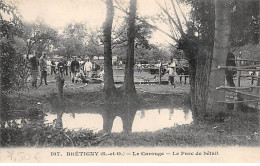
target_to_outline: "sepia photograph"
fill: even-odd
[[[206,163],[260,163],[260,50],[259,36],[260,26],[260,0],[0,0],[0,41],[1,52],[0,65],[1,87],[0,106],[0,163],[121,163]]]

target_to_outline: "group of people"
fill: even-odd
[[[87,58],[86,62],[85,62],[82,64],[79,63],[79,60],[78,62],[76,57],[71,63],[71,74],[72,82],[75,83],[73,82],[77,81],[80,77],[81,81],[86,80],[84,79],[89,78],[97,77],[97,72],[100,68],[100,66],[94,62],[91,62],[89,58]]]
[[[31,74],[32,82],[32,86],[36,88],[37,86],[38,67],[39,64],[40,68],[40,86],[42,83],[44,79],[45,86],[46,85],[48,85],[47,80],[47,57],[46,53],[42,53],[42,55],[39,60],[39,62],[38,62],[36,57],[35,52],[33,54],[29,55],[29,66]]]
[[[74,80],[82,79],[87,77],[88,78],[96,77],[97,76],[97,72],[100,68],[100,66],[94,62],[91,62],[88,58],[85,63],[80,64],[80,63],[75,56],[74,61],[67,61],[63,59],[60,59],[58,63],[51,60],[50,64],[47,63],[47,53],[43,52],[39,60],[37,58],[34,51],[34,53],[28,56],[30,73],[32,80],[32,87],[37,87],[37,79],[39,71],[40,71],[40,84],[41,86],[44,80],[45,85],[48,85],[47,80],[47,71],[48,65],[50,65],[50,70],[51,68],[50,74],[63,74],[61,75],[66,76],[70,75],[73,83],[76,81]]]
[[[91,78],[97,76],[97,72],[100,68],[101,67],[94,62],[93,64],[88,57],[85,63],[81,64],[80,63],[77,59],[76,56],[73,61],[67,61],[63,59],[60,60],[57,65],[52,59],[51,64],[51,75],[57,73],[62,74],[68,76],[70,72],[71,78],[71,80],[73,83],[80,78],[80,79],[87,78],[85,77]],[[29,55],[29,64],[31,75],[32,81],[32,85],[33,87],[37,87],[38,66],[39,64],[40,72],[40,84],[41,86],[44,80],[45,85],[48,85],[47,80],[47,53],[43,52],[38,62],[35,53]],[[167,70],[168,75],[168,80],[169,84],[174,86],[175,88],[175,76],[177,76],[178,75],[176,71],[177,67],[176,63],[172,62],[169,66]],[[231,86],[235,86],[233,79],[236,73],[237,72],[232,70],[228,69],[227,69],[225,73],[226,77],[227,85],[233,87]],[[236,66],[234,54],[229,50],[227,55],[226,66]],[[100,73],[104,73],[102,70]],[[57,66],[57,71],[56,69]]]

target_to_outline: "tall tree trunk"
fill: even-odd
[[[137,0],[131,0],[130,3],[130,9],[128,27],[128,43],[127,54],[125,70],[124,85],[123,84],[124,90],[124,94],[132,94],[136,93],[134,82],[134,49],[135,31],[135,22],[136,10],[136,6]]]
[[[115,88],[113,75],[112,60],[111,40],[111,33],[113,21],[114,13],[113,0],[106,0],[107,10],[106,18],[103,29],[104,37],[104,89],[106,96],[107,97],[108,97],[114,94],[116,89]]]
[[[191,104],[191,108],[193,116],[193,119],[195,123],[203,122],[204,120],[204,116],[206,113],[206,108],[208,89],[209,76],[213,51],[213,35],[206,38],[207,39],[199,40],[197,37],[188,35],[183,35],[181,39],[179,41],[179,49],[182,49],[184,52],[189,61],[190,81],[190,90]]]
[[[212,47],[208,46],[204,46],[200,45],[199,47],[198,54],[196,60],[194,60],[190,61],[190,71],[191,78],[190,76],[191,101],[191,105],[193,116],[195,123],[202,122],[204,121],[204,117],[206,113],[206,108],[208,89],[209,75],[211,66],[212,52]]]
[[[207,114],[211,115],[217,111],[225,110],[225,105],[220,104],[218,101],[222,100],[226,97],[223,92],[215,91],[216,87],[220,86],[225,84],[225,72],[220,70],[216,70],[217,66],[221,65],[225,65],[226,62],[227,48],[229,40],[230,25],[229,22],[229,2],[226,2],[226,0],[216,0],[216,10],[215,33],[213,31],[212,35],[198,41],[191,36],[185,34],[179,41],[179,48],[184,51],[189,60],[190,70],[190,84],[191,106],[193,117],[195,123],[203,122]],[[213,47],[214,36],[215,34],[215,41]]]
[[[214,112],[215,113],[220,111],[224,111],[226,109],[226,105],[223,103],[219,103],[219,101],[221,101],[225,100],[225,92],[216,90],[216,86],[217,87],[225,85],[225,72],[226,71],[217,69],[219,65],[220,66],[225,66],[228,51],[229,43],[230,28],[229,11],[229,1],[227,0],[215,0],[215,37],[213,53],[213,57],[212,61],[210,77],[209,86],[209,90],[207,106],[207,111],[212,113]]]

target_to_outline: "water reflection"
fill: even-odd
[[[70,130],[88,129],[92,130],[96,132],[103,130],[107,132],[119,133],[124,131],[129,132],[152,132],[166,128],[174,127],[176,124],[180,125],[185,124],[189,124],[192,122],[192,118],[191,111],[187,110],[179,109],[159,109],[141,110],[135,111],[130,107],[130,111],[124,110],[116,110],[116,109],[112,111],[107,109],[102,112],[88,113],[65,113],[57,115],[58,114],[48,113],[45,119],[47,123],[52,123],[56,119],[60,118],[63,128],[72,129]]]
[[[63,112],[59,112],[58,114],[57,112],[57,117],[55,123],[56,121],[55,127],[58,128],[63,128],[63,122],[62,118],[63,116]]]
[[[116,118],[114,120],[113,126],[111,132],[115,133],[119,133],[123,131],[123,124],[122,119],[118,116],[116,116]]]
[[[103,120],[102,116],[98,114],[82,113],[77,114],[73,113],[63,113],[62,116],[62,122],[63,128],[66,128],[72,130],[89,129],[97,132],[103,129]],[[54,114],[48,113],[45,119],[46,121],[46,123],[52,123],[56,121],[57,114]]]
[[[174,109],[170,109],[169,114],[169,119],[170,121],[172,117],[174,112]]]
[[[141,110],[141,116],[140,117],[141,119],[145,117],[145,111],[143,110]]]
[[[192,120],[191,112],[188,112],[186,116],[190,118],[185,119],[185,113],[183,110],[179,109],[160,109],[160,112],[158,112],[158,109],[154,109],[152,110],[148,110],[147,109],[145,118],[142,118],[142,119],[137,116],[135,117],[132,128],[133,132],[140,132],[147,131],[152,132],[166,128],[168,128],[172,127],[176,124],[180,125],[185,124],[189,124],[193,121]],[[136,115],[140,114],[140,111],[137,111]]]

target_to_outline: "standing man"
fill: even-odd
[[[91,78],[92,73],[91,73],[93,65],[92,66],[92,62],[90,62],[89,57],[85,63],[84,68],[85,74],[86,72],[87,77]]]
[[[69,76],[71,76],[71,62],[70,58],[67,62],[67,64]]]
[[[65,72],[66,76],[68,76],[68,62],[65,58],[64,62]]]
[[[47,56],[45,52],[43,52],[41,57],[39,61],[41,74],[41,79],[40,86],[42,83],[42,79],[44,79],[45,83],[45,85],[49,85],[47,83]]]
[[[59,72],[62,76],[64,74],[65,68],[64,60],[62,59],[61,58],[57,66],[58,70],[58,74]]]
[[[91,74],[95,76],[93,77],[97,77],[97,72],[100,68],[100,66],[95,62],[93,62],[92,69],[93,74]]]
[[[237,72],[231,69],[226,69],[225,72],[227,84],[228,86],[235,87],[234,80],[233,82],[233,77],[234,77],[236,73]],[[229,48],[226,61],[226,66],[236,66],[235,60],[235,56],[234,55]]]
[[[71,62],[71,66],[72,80],[73,84],[77,73],[77,71],[78,73],[80,69],[80,65],[76,58],[75,56],[75,59]]]
[[[51,75],[54,74],[56,74],[56,71],[55,66],[56,66],[54,61],[53,60],[52,58],[51,63]]]
[[[174,78],[176,74],[176,66],[175,62],[171,62],[173,63],[171,64],[169,70],[168,68],[169,78],[169,83],[170,85],[174,85],[174,89],[175,87]]]

